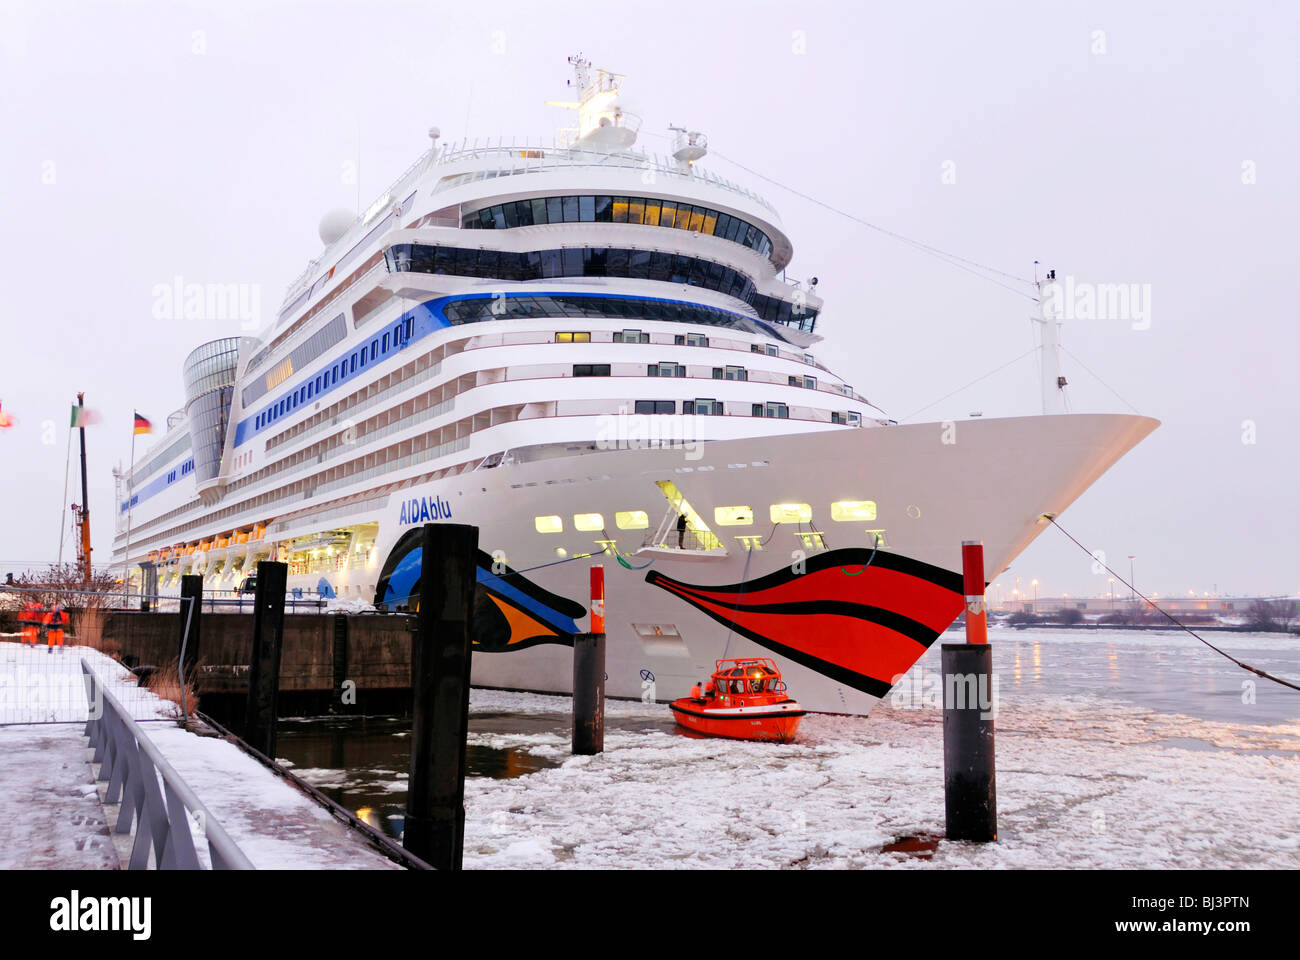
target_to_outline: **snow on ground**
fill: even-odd
[[[86,647],[68,647],[64,655],[11,643],[0,643],[0,832],[0,868],[113,868],[117,861],[95,785],[83,731],[88,701],[80,667],[83,656],[122,705],[139,721],[178,717],[178,707],[139,687],[124,666]],[[331,869],[336,868],[398,869],[396,865],[364,843],[317,804],[225,739],[199,736],[166,721],[143,723],[147,735],[250,859],[259,868]],[[200,860],[207,864],[206,844],[199,842]]]
[[[31,725],[0,725],[0,870],[23,869],[117,869],[118,858],[96,789],[80,724],[39,724]]]
[[[1094,698],[1022,698],[1000,710],[997,721],[999,841],[988,846],[941,842],[929,860],[879,850],[901,836],[943,833],[942,720],[938,710],[899,708],[884,700],[871,718],[808,716],[796,744],[778,745],[689,738],[667,730],[607,732],[603,756],[570,758],[567,734],[471,734],[471,743],[528,750],[562,761],[561,766],[510,780],[473,779],[467,783],[466,867],[709,868],[975,867],[1199,868],[1300,867],[1300,724],[1217,723]],[[474,712],[531,710],[568,714],[568,699],[476,690],[471,701]],[[610,702],[607,717],[662,719],[667,707]]]
[[[162,753],[258,869],[400,869],[397,865],[362,842],[357,833],[338,822],[324,808],[227,741],[216,737],[200,737],[172,725],[150,725],[149,734]]]

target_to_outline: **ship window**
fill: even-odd
[[[595,218],[596,222],[612,222],[612,210],[613,198],[610,196],[595,196]]]
[[[613,209],[612,221],[618,223],[624,223],[628,222],[628,216],[629,198],[617,196],[613,198]]]
[[[748,506],[726,506],[714,508],[714,520],[717,525],[723,526],[751,525],[753,521],[753,509]]]
[[[544,198],[535,198],[527,202],[530,204],[533,224],[539,225],[548,223],[546,200]]]
[[[676,204],[666,201],[661,204],[660,226],[667,227],[673,227],[676,214]]]
[[[517,227],[519,223],[517,212],[517,203],[507,203],[502,206],[504,216],[505,226],[507,229]]]
[[[575,364],[573,367],[573,377],[599,376],[610,376],[610,364]]]
[[[765,405],[764,415],[768,417],[788,418],[789,414],[787,405],[782,403],[767,402]]]
[[[629,250],[628,277],[636,279],[649,279],[651,255],[651,251],[635,250]]]
[[[635,197],[630,199],[628,210],[628,222],[639,224],[643,222],[645,203],[644,199]]]
[[[555,336],[555,342],[562,342],[566,343],[577,342],[590,342],[591,332],[557,332]]]
[[[779,347],[774,344],[765,344],[765,353],[769,356],[779,356]]]
[[[349,369],[349,373],[355,372],[357,368],[357,358],[355,354],[353,354],[350,359]]]
[[[614,516],[614,523],[621,530],[646,530],[650,525],[650,515],[643,510],[619,510]]]
[[[534,521],[536,531],[543,534],[550,533],[558,533],[563,532],[563,527],[562,518],[557,515],[550,515],[548,516],[535,516]]]
[[[626,329],[613,334],[613,342],[630,343],[650,343],[650,337],[648,333],[633,329]]]
[[[690,230],[696,232],[703,232],[705,219],[705,210],[695,206],[692,211],[689,227]]]
[[[644,206],[643,223],[647,225],[652,225],[656,226],[660,225],[661,203],[657,200],[646,200]]]
[[[479,227],[482,229],[489,229],[493,227],[494,223],[492,215],[491,208],[482,208],[478,213]]]
[[[875,501],[839,501],[831,503],[831,517],[833,521],[847,522],[874,521],[877,516],[876,505]]]
[[[554,224],[563,222],[563,217],[562,198],[558,197],[550,197],[546,199],[547,222]]]
[[[377,339],[372,342],[370,349],[370,358],[372,361],[376,359],[378,348],[378,341]]]
[[[637,400],[634,405],[634,413],[639,414],[674,414],[676,410],[676,402],[672,400]]]
[[[805,503],[783,503],[770,505],[770,520],[774,523],[803,523],[810,522],[812,514],[810,505]]]
[[[496,229],[504,229],[506,226],[506,222],[503,209],[501,205],[495,205],[491,208],[494,225]]]
[[[604,529],[605,524],[602,514],[598,513],[580,513],[573,515],[573,520],[575,529],[583,532],[600,531]]]
[[[562,198],[562,206],[564,222],[579,222],[579,198],[576,196],[566,196]]]
[[[389,334],[385,333],[382,338],[382,345],[381,349],[383,353],[387,354],[389,347]]]
[[[723,415],[724,411],[723,404],[713,399],[696,399],[694,402],[694,409],[683,411],[689,413],[693,412],[698,415]],[[686,406],[690,406],[690,401],[685,401]]]

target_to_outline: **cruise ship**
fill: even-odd
[[[479,527],[474,684],[568,693],[573,636],[586,628],[590,565],[606,568],[608,695],[666,701],[684,695],[723,656],[775,656],[790,689],[809,710],[865,714],[961,612],[960,542],[982,539],[990,575],[1002,570],[1043,530],[1043,513],[1059,514],[1158,423],[1140,416],[1067,414],[899,425],[828,367],[818,353],[826,320],[814,280],[787,276],[794,249],[773,206],[751,189],[706,170],[707,139],[697,131],[669,127],[670,153],[638,148],[641,120],[621,107],[622,78],[574,57],[576,127],[548,146],[508,142],[444,144],[434,128],[431,147],[360,215],[327,215],[319,226],[323,245],[259,333],[201,344],[183,363],[184,406],[168,418],[166,432],[118,476],[114,561],[146,593],[177,593],[182,574],[202,575],[205,593],[238,589],[262,559],[287,562],[291,594],[390,611],[417,605],[421,526],[446,521]],[[1063,382],[1044,383],[1047,409]]]

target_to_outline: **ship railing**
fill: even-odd
[[[776,209],[765,198],[742,185],[703,168],[694,166],[683,169],[675,159],[644,150],[613,152],[589,150],[578,147],[513,140],[489,139],[482,142],[463,140],[460,145],[443,147],[435,163],[439,166],[471,160],[488,159],[506,156],[510,164],[499,163],[494,169],[476,171],[480,176],[473,176],[461,183],[503,175],[501,171],[525,173],[564,169],[575,166],[628,167],[649,170],[675,179],[701,181],[745,196],[776,215]],[[445,189],[448,185],[441,184],[434,190]]]
[[[679,535],[675,528],[669,528],[666,534],[658,533],[644,537],[642,548],[651,548],[703,552],[718,550],[723,546],[720,539],[710,531],[700,531],[688,528]]]
[[[242,375],[245,379],[264,364],[273,354],[293,349],[306,339],[310,331],[309,325],[304,325],[281,336],[286,338],[278,344],[274,341],[258,353],[245,369]],[[340,297],[347,291],[358,285],[367,282],[375,272],[387,272],[386,265],[382,257],[375,264],[353,280],[331,292],[326,299],[317,304],[317,308]],[[359,322],[353,326],[360,327]],[[387,306],[387,302],[379,306]]]
[[[206,844],[211,869],[255,869],[252,862],[153,743],[140,725],[132,718],[83,657],[82,664],[91,714],[84,731],[94,752],[93,761],[100,764],[98,779],[108,781],[105,804],[121,804],[114,830],[115,834],[131,834],[133,825],[135,838],[129,860],[129,870],[149,870],[151,858],[158,869],[202,869],[191,825],[195,824]]]
[[[346,407],[346,415],[342,412],[306,430],[283,439],[272,437],[267,443],[267,451],[274,449],[286,443],[311,437],[353,419],[359,413],[393,397],[438,375],[441,370],[442,361],[437,361],[424,370],[394,384],[364,400],[357,402]]]

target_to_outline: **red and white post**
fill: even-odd
[[[965,609],[965,630],[967,643],[984,645],[988,643],[983,550],[981,541],[962,541],[962,557]]]
[[[605,684],[605,658],[606,624],[604,568],[602,564],[594,564],[591,568],[590,632],[576,635],[574,639],[573,682],[573,724],[572,753],[576,755],[592,755],[603,751]]]
[[[946,837],[950,840],[989,842],[997,839],[994,749],[994,721],[992,651],[988,641],[983,549],[980,541],[963,541],[962,550],[966,643],[943,643],[942,650]]]

